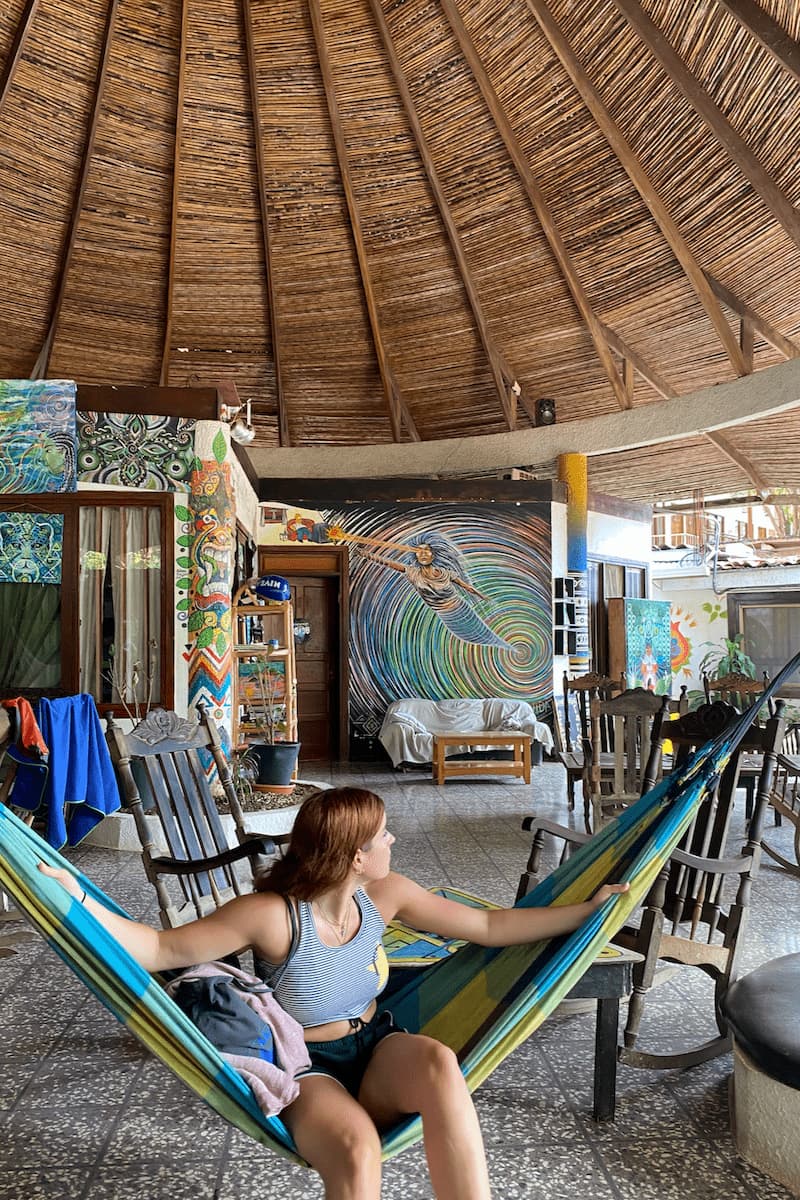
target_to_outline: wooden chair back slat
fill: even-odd
[[[232,780],[229,766],[222,749],[218,732],[202,705],[198,705],[199,721],[185,721],[173,713],[153,711],[128,734],[123,733],[112,717],[108,719],[107,741],[120,778],[125,804],[133,815],[140,840],[145,870],[158,895],[162,923],[167,927],[179,924],[190,916],[203,915],[243,890],[234,862],[199,864],[222,855],[250,858],[251,870],[257,865],[257,852],[251,841],[239,851],[231,848],[207,778],[199,750],[210,753],[233,818],[237,842],[246,843],[250,837]],[[158,852],[146,814],[157,818],[170,855],[166,859]],[[182,905],[175,901],[175,888],[166,887],[166,875],[171,875],[184,899]],[[146,813],[140,793],[144,790],[149,807]]]
[[[584,813],[587,830],[597,832],[606,819],[638,798],[660,775],[661,746],[666,732],[665,725],[669,699],[640,688],[627,690],[606,700],[596,695],[590,699],[591,732],[590,737],[591,764]],[[613,746],[611,770],[604,770],[605,747],[610,739]]]

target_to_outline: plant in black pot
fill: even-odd
[[[294,786],[292,779],[297,763],[300,747],[299,741],[286,740],[286,706],[281,697],[284,680],[281,664],[262,659],[255,663],[252,675],[255,681],[258,698],[252,717],[259,731],[249,738],[247,755],[258,763],[257,785],[290,792]]]

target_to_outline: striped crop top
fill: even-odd
[[[309,901],[298,901],[299,931],[294,952],[285,964],[270,964],[263,960],[259,960],[259,972],[269,985],[275,978],[274,995],[282,1007],[304,1027],[321,1025],[336,1020],[360,1017],[370,1003],[385,987],[388,977],[388,965],[381,939],[386,926],[378,910],[363,889],[358,889],[354,897],[362,920],[356,935],[346,944],[332,947],[323,943],[318,934]]]

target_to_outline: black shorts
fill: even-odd
[[[374,1015],[366,1024],[357,1019],[351,1022],[353,1032],[340,1038],[329,1041],[306,1043],[312,1065],[297,1074],[298,1079],[311,1075],[327,1075],[338,1081],[357,1099],[363,1077],[376,1047],[386,1036],[407,1031],[395,1025],[391,1012],[385,1011]]]

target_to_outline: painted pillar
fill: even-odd
[[[229,739],[231,727],[232,654],[231,649],[232,627],[231,598],[235,513],[230,467],[226,461],[227,444],[223,433],[218,429],[206,458],[200,450],[190,480],[190,505],[192,520],[190,611],[188,624],[189,644],[188,693],[190,711],[200,699],[206,703],[212,717],[227,733]]]
[[[574,606],[574,638],[570,639],[569,665],[573,671],[585,671],[590,668],[591,652],[589,641],[587,551],[588,504],[588,474],[587,457],[579,453],[567,453],[558,456],[558,478],[567,484],[567,567],[568,577],[572,582],[571,590]]]

